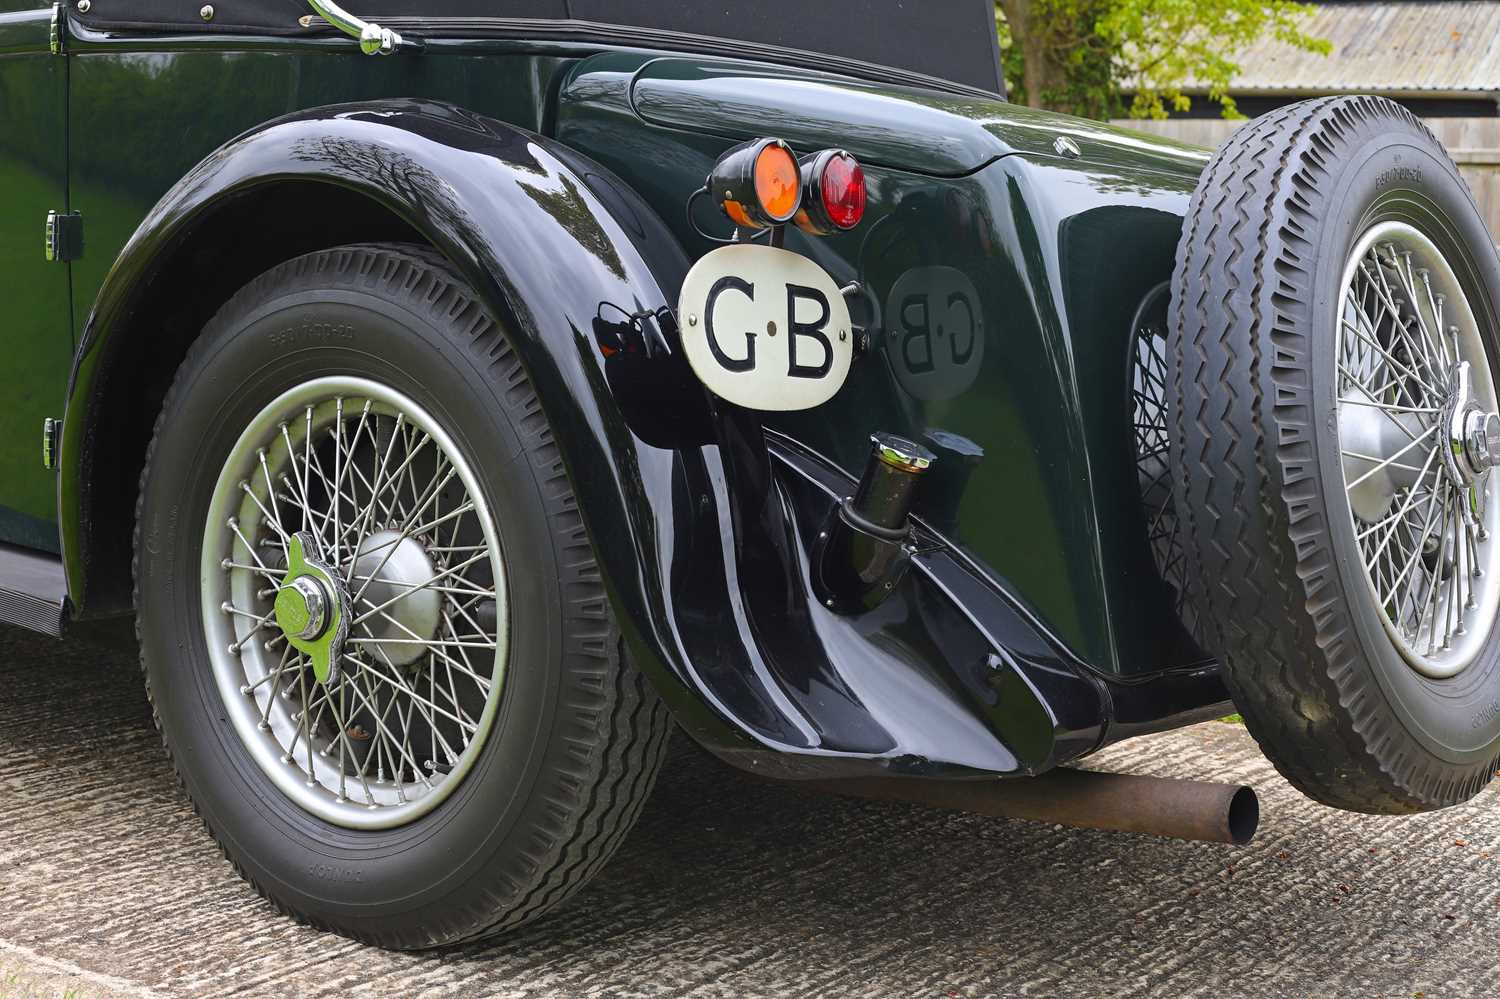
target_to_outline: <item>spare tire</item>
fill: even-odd
[[[1452,160],[1422,123],[1393,102],[1363,96],[1306,101],[1272,112],[1241,128],[1211,159],[1191,200],[1177,252],[1172,291],[1167,402],[1174,507],[1181,519],[1185,591],[1203,641],[1225,664],[1229,687],[1251,733],[1287,780],[1321,803],[1364,812],[1400,814],[1466,801],[1492,779],[1500,751],[1500,504],[1492,502],[1500,451],[1496,364],[1500,362],[1500,267],[1490,234]]]

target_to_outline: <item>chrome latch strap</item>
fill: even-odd
[[[359,41],[361,50],[368,55],[390,55],[406,44],[406,40],[396,31],[382,27],[374,22],[368,22],[348,12],[331,0],[308,0],[310,7],[327,22]]]

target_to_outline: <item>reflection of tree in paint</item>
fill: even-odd
[[[554,220],[566,230],[580,246],[603,264],[619,279],[627,280],[624,266],[609,236],[599,224],[594,210],[585,199],[580,188],[570,177],[564,175],[556,178],[560,183],[560,189],[548,190],[516,179],[518,186]]]
[[[444,179],[405,153],[375,143],[355,141],[337,136],[323,136],[297,140],[289,156],[294,160],[322,165],[335,175],[358,181],[393,194],[402,202],[421,207],[425,214],[445,225],[455,227],[466,233],[474,233],[478,229],[460,203],[452,186]]]
[[[333,172],[395,194],[398,199],[421,207],[430,220],[439,226],[455,229],[467,242],[478,230],[460,202],[456,191],[447,180],[403,152],[377,143],[356,141],[334,135],[298,140],[291,153],[292,159],[322,164]],[[602,227],[581,186],[566,174],[550,172],[544,163],[505,160],[504,168],[521,190],[572,237],[575,242],[621,280],[626,280],[625,267],[609,235]],[[526,181],[522,175],[538,178],[539,184]]]

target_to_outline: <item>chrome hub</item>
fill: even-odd
[[[1348,492],[1351,508],[1359,519],[1372,524],[1390,512],[1397,492],[1412,487],[1417,475],[1417,467],[1391,457],[1398,455],[1418,428],[1415,414],[1387,414],[1371,402],[1371,405],[1348,405],[1340,408],[1339,421],[1342,461],[1346,481],[1356,483]],[[1361,395],[1357,387],[1351,390]]]
[[[379,608],[365,624],[368,635],[385,643],[371,642],[371,647],[382,660],[393,665],[405,665],[415,662],[427,653],[426,643],[436,639],[441,621],[444,587],[439,584],[427,585],[439,573],[421,543],[394,530],[382,530],[369,536],[359,545],[350,584],[356,590],[363,589],[362,607]]]
[[[1477,476],[1500,464],[1500,414],[1484,411],[1475,406],[1468,414],[1465,423],[1464,443],[1465,453],[1469,465]]]
[[[1450,381],[1454,388],[1444,408],[1443,422],[1448,431],[1444,451],[1445,465],[1454,482],[1462,488],[1473,485],[1500,461],[1500,415],[1488,411],[1473,399],[1470,362],[1462,361],[1452,369]]]

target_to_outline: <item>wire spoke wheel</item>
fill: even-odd
[[[1494,623],[1500,607],[1500,512],[1491,497],[1500,445],[1494,366],[1500,346],[1500,256],[1460,172],[1435,136],[1407,110],[1381,97],[1330,97],[1287,105],[1248,124],[1214,153],[1195,190],[1178,245],[1172,287],[1167,410],[1174,495],[1186,551],[1188,602],[1195,606],[1205,649],[1223,662],[1226,684],[1251,733],[1287,781],[1323,804],[1376,814],[1407,814],[1465,802],[1491,782],[1500,764],[1500,646]]]
[[[215,676],[235,728],[256,762],[293,801],[322,819],[351,828],[389,828],[410,822],[440,804],[467,774],[493,725],[504,677],[508,628],[505,569],[495,525],[472,470],[436,420],[409,398],[371,379],[343,377],[311,380],[281,395],[249,423],[219,474],[204,535],[202,577],[204,624]]]
[[[1495,507],[1488,502],[1490,469],[1500,455],[1490,440],[1500,428],[1492,370],[1476,321],[1451,266],[1419,230],[1401,223],[1382,223],[1361,238],[1346,267],[1338,311],[1336,402],[1344,485],[1360,562],[1387,632],[1407,663],[1424,676],[1439,679],[1456,675],[1473,660],[1489,636],[1500,595],[1496,580]]]
[[[1166,397],[1171,369],[1168,364],[1167,291],[1164,286],[1153,291],[1135,319],[1131,341],[1129,398],[1126,404],[1130,414],[1137,483],[1149,549],[1158,574],[1172,592],[1173,609],[1191,634],[1194,627],[1193,613],[1185,598],[1185,566],[1181,529],[1172,493],[1169,426]]]
[[[620,845],[649,794],[672,732],[668,709],[627,653],[563,453],[509,333],[447,260],[423,245],[362,243],[321,250],[283,262],[245,285],[223,305],[189,348],[162,403],[142,471],[134,544],[136,622],[148,697],[172,765],[204,826],[249,885],[299,920],[381,947],[423,948],[469,942],[526,924],[574,894]]]

